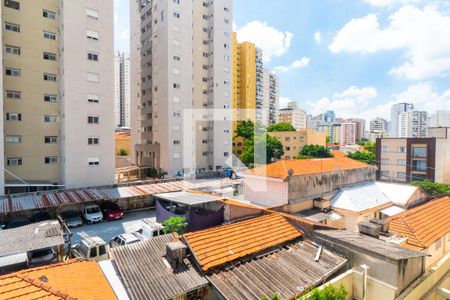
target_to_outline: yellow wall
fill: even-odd
[[[310,129],[303,129],[298,131],[282,132],[268,132],[269,135],[278,139],[282,142],[284,149],[284,154],[281,159],[295,159],[298,154],[303,146],[308,145],[317,145],[326,146],[326,133],[314,131]]]
[[[131,154],[131,139],[130,135],[120,134],[116,134],[115,137],[115,150],[116,156],[120,156],[119,155],[121,149],[125,149],[127,152],[129,157]]]
[[[238,43],[236,33],[233,33],[233,51],[232,55],[233,64],[232,68],[233,76],[233,95],[232,108],[235,109],[233,113],[233,135],[236,128],[237,120],[250,120],[255,122],[256,118],[255,112],[256,104],[256,49],[255,44],[248,42]]]
[[[2,47],[4,62],[4,67],[11,67],[21,70],[21,77],[4,76],[4,83],[3,87],[5,122],[4,120],[5,138],[9,135],[22,135],[22,143],[18,144],[5,143],[5,168],[25,181],[40,181],[52,183],[59,181],[59,165],[61,161],[59,144],[44,144],[44,136],[59,136],[59,123],[44,123],[44,115],[59,115],[59,108],[60,98],[55,102],[44,102],[43,98],[44,94],[59,95],[58,82],[43,81],[43,73],[58,74],[58,61],[43,60],[43,52],[58,54],[58,41],[43,38],[43,32],[48,31],[54,33],[58,33],[58,16],[55,20],[42,17],[44,9],[54,12],[58,12],[58,0],[41,0],[39,1],[20,1],[20,11],[3,6],[2,13],[3,22],[8,22],[20,25],[20,33],[6,30],[2,23],[3,36]],[[21,166],[7,166],[7,157],[21,157],[23,161]],[[21,91],[21,100],[7,99],[5,90]],[[21,47],[21,55],[5,53],[5,45]],[[22,113],[22,121],[6,121],[6,113]],[[47,156],[58,156],[58,163],[49,165],[44,163]],[[18,181],[12,176],[6,174],[6,181]]]

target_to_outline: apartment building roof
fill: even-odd
[[[285,179],[289,177],[288,173],[289,169],[293,171],[292,176],[307,175],[307,174],[326,173],[354,169],[371,168],[372,166],[362,162],[344,157],[332,157],[334,158],[314,159],[290,160],[283,160],[264,166],[253,169],[248,171],[247,174],[266,177]]]
[[[190,205],[188,206],[203,204],[219,201],[225,199],[220,196],[215,196],[210,194],[202,193],[180,192],[174,192],[170,193],[159,194],[155,195],[156,198],[185,205]]]
[[[166,253],[166,244],[175,241],[180,241],[172,235],[163,235],[141,242],[111,249],[112,258],[117,269],[123,284],[131,300],[132,299],[141,299],[158,300],[173,299],[180,295],[199,288],[208,284],[208,281],[202,276],[195,269],[189,262],[183,261],[174,270],[164,257]]]
[[[340,269],[347,260],[323,249],[319,260],[315,262],[315,257],[318,252],[318,248],[309,242],[305,241],[285,246],[267,254],[238,265],[233,268],[216,273],[212,273],[206,277],[212,284],[222,295],[225,299],[232,300],[247,300],[260,299],[264,296],[272,297],[275,291],[284,299],[290,299],[299,293],[304,292],[326,280],[330,276]]]
[[[450,232],[450,197],[444,197],[405,211],[392,217],[387,219],[390,223],[389,230],[390,232],[398,234],[407,238],[407,242],[403,244],[406,247],[414,249],[425,249]]]
[[[286,242],[303,236],[303,233],[292,225],[282,216],[276,213],[272,213],[266,215],[230,224],[215,227],[200,231],[189,233],[184,235],[184,239],[190,248],[202,270],[207,271],[215,267],[241,259],[249,255],[277,246]]]
[[[173,192],[193,190],[210,187],[221,186],[231,186],[240,182],[240,180],[224,179],[214,180],[198,182],[178,181],[128,186],[114,187],[104,187],[55,191],[51,192],[32,193],[13,195],[8,195],[0,198],[0,214],[29,210],[76,204],[80,203],[107,200],[124,199],[129,198],[150,196],[150,195]]]
[[[30,251],[48,248],[64,244],[63,231],[58,221],[43,221],[43,222],[31,224],[12,229],[0,230],[0,241],[2,246],[0,248],[0,257],[23,253]]]
[[[97,262],[82,260],[70,260],[65,262],[26,270],[2,276],[0,276],[0,299],[21,299],[25,300],[30,299],[44,299],[48,300],[55,299],[76,299],[80,300],[97,299],[108,300],[117,298],[99,266]]]

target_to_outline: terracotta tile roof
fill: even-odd
[[[96,299],[100,300],[117,299],[112,289],[97,262],[82,260],[71,260],[62,263],[36,268],[24,270],[16,273],[0,276],[0,299],[4,300],[11,299],[76,299],[80,300],[87,299]]]
[[[248,203],[242,202],[238,200],[230,199],[225,199],[221,201],[225,204],[227,204],[233,206],[239,207],[252,209],[259,210],[264,210],[264,208]]]
[[[263,216],[226,225],[219,226],[204,230],[190,233],[184,235],[184,239],[192,251],[201,268],[205,271],[210,269],[246,256],[281,244],[300,237],[304,234],[298,230],[283,217],[277,214],[269,214]]]
[[[347,154],[339,150],[332,150],[331,153],[333,155],[336,157],[346,157],[347,155]]]
[[[278,178],[284,179],[288,177],[288,172],[291,168],[294,172],[293,176],[294,176],[318,173],[325,173],[343,170],[366,168],[370,168],[371,166],[365,163],[345,157],[333,157],[335,158],[316,159],[294,160],[284,160],[270,164],[266,166],[259,167],[248,171],[247,174],[259,176]]]
[[[390,222],[389,231],[403,236],[408,238],[404,246],[414,249],[420,248],[423,249],[427,248],[440,238],[450,232],[450,197],[444,197],[405,211],[392,217],[387,219]]]

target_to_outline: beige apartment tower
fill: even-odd
[[[45,190],[59,188],[75,188],[111,184],[114,180],[114,153],[113,40],[113,0],[83,0],[79,1],[57,0],[26,1],[22,0],[7,0],[2,2],[3,93],[4,157],[5,183],[6,191],[10,193]]]

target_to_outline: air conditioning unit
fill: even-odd
[[[360,233],[365,235],[373,237],[378,239],[381,231],[381,225],[376,224],[368,222],[361,222],[359,223],[358,224],[358,228]]]
[[[381,226],[381,232],[386,233],[389,231],[389,222],[388,222],[384,220],[374,219],[372,219],[368,222]]]
[[[319,209],[323,212],[326,213],[330,211],[330,201],[322,198],[318,198],[320,199],[316,199],[313,201],[314,207]]]

